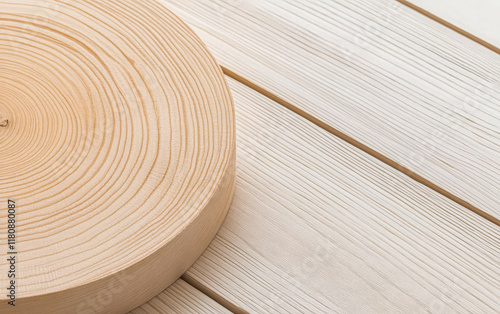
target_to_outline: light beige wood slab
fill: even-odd
[[[219,304],[191,286],[183,280],[178,280],[172,285],[153,299],[140,307],[130,312],[129,314],[159,314],[182,313],[231,313]]]
[[[395,1],[389,0],[351,1],[345,0],[277,1],[253,0],[216,1],[196,0],[190,1],[162,0],[164,4],[194,28],[224,67],[273,94],[348,138],[367,146],[373,155],[382,154],[381,159],[422,182],[430,181],[432,187],[458,202],[498,222],[500,213],[500,56],[421,14]]]
[[[148,301],[180,277],[202,253],[216,233],[225,216],[234,192],[235,142],[234,109],[229,89],[220,68],[201,41],[183,22],[155,1],[134,1],[36,0],[16,1],[0,0],[0,116],[8,121],[0,128],[0,285],[0,313],[79,313],[124,313]],[[7,248],[8,219],[6,210],[9,198],[17,205],[15,248]],[[12,253],[17,261],[15,277],[7,278]],[[10,294],[17,296],[15,306],[8,305]]]
[[[230,80],[230,86],[235,99],[237,123],[237,185],[234,201],[227,218],[211,245],[183,278],[190,282],[202,285],[229,301],[253,313],[334,313],[493,313],[500,308],[500,230],[497,226],[362,152],[240,83]]]
[[[397,0],[437,20],[495,51],[500,54],[500,35],[498,31],[500,28],[500,20],[498,17],[500,14],[500,2],[495,0],[442,0],[438,1],[428,0]]]

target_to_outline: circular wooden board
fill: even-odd
[[[223,221],[232,198],[235,174],[235,138],[234,109],[229,89],[220,68],[198,37],[178,18],[155,1],[109,0],[0,0],[0,288],[0,313],[123,313],[142,304],[166,288],[191,266],[209,244]],[[14,247],[8,247],[7,234],[15,234]],[[15,296],[15,306],[8,305],[12,292]]]

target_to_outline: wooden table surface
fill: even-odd
[[[179,281],[147,304],[131,313],[223,313],[228,311],[262,313],[499,313],[500,302],[500,57],[494,45],[500,43],[497,24],[500,8],[492,1],[484,0],[485,20],[480,22],[482,8],[472,1],[456,1],[452,11],[424,0],[401,1],[422,7],[418,11],[395,0],[191,0],[160,0],[163,4],[191,26],[207,45],[226,73],[235,101],[237,120],[237,184],[234,202],[220,231],[205,253]],[[424,10],[457,25],[459,32],[425,15]],[[474,12],[464,20],[464,12]]]

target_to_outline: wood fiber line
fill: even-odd
[[[304,2],[282,0],[194,1],[161,0],[161,2],[188,23],[209,47],[218,61],[225,69],[264,91],[296,109],[298,113],[305,114],[359,146],[377,154],[385,161],[493,222],[498,223],[500,216],[500,109],[500,56],[394,0],[331,1],[317,0]]]
[[[16,306],[9,305],[7,292],[0,295],[0,313],[79,313],[125,313],[148,301],[178,279],[204,251],[221,225],[232,200],[235,175],[235,126],[233,101],[223,73],[200,39],[176,16],[155,1],[26,0],[21,2],[0,0],[0,120],[5,122],[0,129],[0,285],[4,289],[12,285],[8,276],[10,251],[16,251],[17,269],[15,289]],[[13,202],[16,206],[16,245],[12,250],[7,248],[7,235],[12,227],[6,207]]]
[[[449,16],[453,15],[450,12],[452,7],[445,16],[440,17],[428,11],[433,9],[429,6],[428,10],[416,4],[406,0],[396,0],[399,2],[413,9],[438,22],[461,34],[495,52],[500,54],[500,49],[493,44],[490,43],[454,24],[446,20]],[[451,6],[459,6],[461,5],[465,7],[464,10],[469,6],[471,7],[481,5],[481,3],[477,3],[477,1],[470,1],[462,4],[455,3]],[[492,34],[494,36],[498,36],[498,31],[493,24],[488,33]],[[472,23],[482,23],[482,20],[475,20],[477,21],[472,21]],[[495,13],[500,14],[500,9]],[[494,0],[488,0],[492,3],[494,3]],[[484,8],[484,10],[488,10],[488,8]]]
[[[500,290],[496,279],[500,274],[500,227],[479,216],[343,141],[335,136],[235,80],[229,80],[236,107],[237,129],[237,170],[236,189],[233,204],[225,221],[215,239],[184,277],[196,281],[203,291],[209,291],[250,313],[312,312],[317,313],[388,313],[443,312],[494,313],[500,306]]]
[[[178,280],[172,285],[153,299],[136,309],[130,312],[129,314],[161,314],[184,313],[191,313],[195,314],[202,313],[215,313],[217,314],[232,313],[210,298],[193,287],[183,280]]]

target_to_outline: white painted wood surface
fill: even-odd
[[[161,0],[165,5],[194,28],[223,66],[369,147],[486,213],[498,219],[500,215],[500,56],[421,14],[393,0],[363,0],[359,1],[335,0],[292,1],[288,0]]]
[[[228,216],[215,240],[187,274],[225,299],[251,312],[260,313],[280,312],[349,313],[417,313],[429,311],[436,313],[494,313],[500,306],[499,276],[500,228],[373,158],[238,82],[229,81],[236,102],[238,159],[235,199]]]
[[[184,281],[180,279],[152,300],[140,307],[130,312],[129,314],[159,314],[182,313],[191,313],[195,314],[200,313],[230,313],[230,312],[210,298],[194,288]]]
[[[475,36],[499,48],[500,48],[500,1],[496,0],[407,0],[411,3],[454,25]]]

